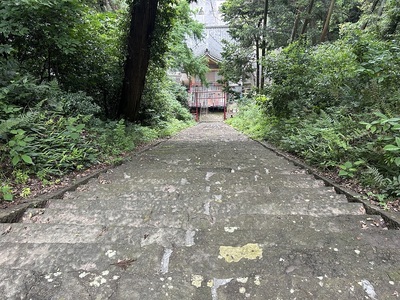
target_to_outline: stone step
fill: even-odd
[[[270,180],[274,175],[279,176],[290,175],[295,178],[307,177],[313,179],[315,178],[305,170],[297,167],[285,160],[274,163],[270,162],[264,165],[256,162],[251,164],[245,164],[241,163],[236,165],[213,163],[209,165],[200,164],[190,165],[180,161],[179,166],[162,164],[151,167],[145,165],[141,168],[132,165],[132,162],[128,165],[122,165],[115,169],[111,169],[99,175],[102,180],[113,181],[134,182],[138,180],[150,179],[167,179],[172,178],[179,179],[183,178],[192,179],[196,181],[220,181],[226,178],[232,181],[238,181],[244,178],[248,178],[253,181],[255,175],[260,181],[264,178]],[[100,180],[92,180],[91,182],[95,184]]]
[[[248,185],[250,186],[265,185],[291,187],[313,187],[324,186],[324,182],[316,179],[311,175],[298,172],[294,173],[288,172],[284,172],[273,174],[267,174],[244,172],[240,173],[228,171],[224,173],[206,172],[171,172],[162,173],[140,174],[137,173],[131,176],[124,172],[117,175],[102,174],[96,180],[90,181],[87,185],[88,187],[100,185],[127,186],[140,189],[142,188],[155,187],[167,185],[186,186],[190,185],[201,186],[228,184],[239,185]]]
[[[62,272],[77,272],[78,276],[88,272],[98,272],[98,274],[108,271],[110,276],[119,275],[125,271],[123,266],[116,264],[120,261],[132,260],[130,264],[126,261],[129,273],[144,274],[155,274],[159,272],[162,266],[162,259],[166,248],[154,243],[143,247],[139,244],[126,244],[84,243],[2,243],[0,250],[0,269],[25,270],[32,270],[39,274],[49,274],[54,279],[58,276],[53,273]]]
[[[117,200],[138,201],[165,200],[178,201],[181,199],[185,201],[196,202],[204,202],[208,200],[220,200],[224,201],[230,199],[253,199],[253,201],[261,201],[278,200],[283,199],[293,202],[308,202],[314,199],[329,199],[336,202],[347,202],[347,198],[343,195],[337,194],[332,187],[306,188],[296,190],[278,187],[272,189],[268,186],[256,186],[252,187],[248,186],[231,189],[227,186],[218,185],[214,186],[206,186],[190,188],[186,185],[186,189],[182,189],[178,186],[170,185],[156,188],[162,191],[147,191],[124,188],[121,185],[117,188],[111,185],[93,186],[86,185],[81,187],[76,191],[64,193],[63,200],[91,201],[96,200]]]
[[[160,161],[156,160],[151,163],[141,161],[141,157],[128,165],[130,166],[122,165],[108,172],[108,174],[123,175],[124,173],[130,176],[144,172],[147,173],[154,173],[162,169],[165,172],[178,172],[187,173],[198,172],[229,173],[233,172],[238,173],[258,172],[261,174],[265,174],[287,172],[295,172],[303,170],[281,157],[276,157],[273,159],[265,159],[261,161],[258,159],[245,159],[237,161],[228,158],[225,160],[212,160],[205,162],[198,160],[200,159],[184,158],[171,159]]]
[[[148,227],[144,224],[138,227],[114,225],[86,225],[64,224],[34,223],[28,225],[24,223],[0,224],[0,243],[7,243],[11,242],[20,243],[109,243],[144,245],[155,243],[166,247],[171,245],[186,246],[194,244],[194,238],[198,239],[210,230],[219,231],[224,235],[238,231],[249,237],[260,228],[267,228],[275,233],[269,234],[268,239],[290,239],[294,241],[307,235],[304,231],[309,231],[311,235],[324,235],[334,233],[340,235],[344,232],[350,232],[363,235],[367,232],[383,231],[379,235],[386,238],[385,242],[391,241],[392,237],[398,238],[399,232],[383,230],[381,226],[381,220],[376,216],[338,216],[335,223],[329,218],[319,218],[308,216],[290,216],[284,218],[277,216],[242,215],[233,217],[226,217],[211,223],[208,218],[195,216],[190,219],[186,228]]]
[[[210,219],[215,220],[225,216],[251,215],[288,216],[293,215],[326,216],[349,215],[365,215],[365,209],[361,203],[347,203],[324,201],[309,202],[307,206],[303,203],[294,203],[286,202],[278,203],[274,202],[259,204],[253,202],[239,201],[228,201],[220,203],[213,201],[198,203],[175,204],[170,206],[156,202],[150,203],[135,210],[118,210],[101,208],[96,207],[95,201],[91,201],[95,204],[89,209],[37,208],[28,209],[24,214],[22,218],[22,223],[55,223],[96,225],[98,224],[107,226],[114,223],[126,226],[142,226],[145,224],[158,227],[162,226],[173,227],[180,227],[185,225],[192,216],[198,216],[207,215]]]
[[[227,299],[231,300],[248,299],[262,300],[269,299],[283,299],[287,300],[308,299],[330,300],[335,299],[396,299],[398,285],[384,277],[372,276],[367,274],[363,277],[351,278],[328,278],[323,276],[311,277],[305,277],[288,274],[283,275],[269,274],[250,274],[246,276],[221,278],[208,278],[198,274],[181,274],[172,272],[165,276],[161,274],[147,275],[129,274],[125,272],[118,275],[109,275],[112,273],[88,272],[58,272],[43,274],[28,270],[20,270],[0,269],[0,291],[5,298],[10,300],[23,299],[41,299],[92,300],[95,294],[97,299],[126,300],[139,299],[143,300],[166,299],[183,299],[210,300]]]
[[[353,249],[310,249],[312,250],[282,248],[278,249],[263,248],[262,257],[246,252],[241,252],[243,257],[238,261],[227,262],[224,258],[218,258],[221,249],[208,249],[214,253],[205,253],[193,247],[167,249],[154,245],[148,246],[139,251],[131,246],[88,244],[65,245],[45,244],[6,244],[6,251],[0,250],[0,291],[10,299],[17,299],[21,292],[33,299],[93,299],[91,295],[96,295],[96,299],[152,299],[175,299],[179,296],[183,299],[354,299],[361,297],[365,299],[393,299],[400,286],[400,275],[397,267],[381,259],[389,256],[398,257],[399,252],[393,249],[380,254],[361,251],[369,249],[360,247],[360,254],[355,253]],[[233,253],[231,257],[238,258],[238,253]],[[10,257],[9,252],[13,252],[17,255]]]
[[[206,215],[199,217],[194,217],[190,219],[190,228],[208,230],[208,229],[219,230],[222,232],[233,232],[239,229],[244,230],[251,230],[265,228],[270,232],[286,230],[290,232],[301,232],[308,230],[325,233],[348,231],[376,231],[387,231],[386,225],[379,215],[339,215],[334,218],[328,217],[323,217],[291,215],[286,216],[262,215],[247,215],[246,214],[233,216],[223,216],[210,222],[210,218]]]
[[[192,244],[193,234],[193,230],[187,230],[176,228],[134,227],[94,225],[55,224],[30,224],[16,223],[14,224],[0,224],[0,233],[2,236],[0,240],[0,244],[9,243],[37,243],[52,244],[56,243],[69,244],[87,244],[91,243],[106,244],[120,244],[140,246],[142,247],[152,244],[157,244],[165,247],[180,246],[188,246]]]
[[[24,214],[21,220],[22,223],[28,224],[32,223],[47,224],[65,224],[88,225],[99,225],[108,226],[118,224],[119,226],[136,227],[141,227],[145,226],[152,227],[161,227],[184,228],[188,220],[188,212],[184,210],[176,211],[173,209],[169,211],[169,215],[166,216],[167,212],[163,211],[159,208],[154,207],[146,211],[100,210],[75,210],[53,209],[28,209]]]
[[[149,180],[145,182],[137,182],[133,184],[122,183],[96,184],[82,186],[78,191],[67,194],[71,197],[78,197],[95,199],[97,194],[101,193],[103,198],[114,198],[117,196],[140,193],[144,194],[161,193],[174,193],[198,195],[209,193],[230,196],[237,194],[245,194],[252,197],[257,196],[280,195],[280,198],[292,198],[305,193],[319,195],[330,196],[336,194],[332,187],[326,187],[322,181],[308,179],[304,180],[271,181],[266,183],[260,182],[233,182],[229,183],[213,182],[190,182],[185,178],[181,178],[176,180]]]
[[[161,200],[155,199],[151,197],[138,197],[135,193],[133,197],[116,197],[104,199],[97,196],[86,198],[75,195],[75,197],[66,196],[66,199],[52,199],[47,202],[46,208],[57,209],[82,209],[87,210],[91,209],[98,210],[127,210],[144,211],[156,207],[184,208],[191,211],[202,211],[205,206],[225,204],[237,205],[251,203],[254,205],[261,205],[270,203],[282,199],[277,201],[282,205],[291,204],[302,204],[307,208],[314,204],[323,206],[332,204],[348,204],[346,197],[342,195],[332,194],[326,197],[321,196],[312,198],[306,194],[294,195],[290,198],[283,198],[279,195],[268,195],[257,197],[250,195],[243,194],[227,195],[204,193],[197,195],[179,193],[181,194],[169,194]]]
[[[98,242],[73,243],[69,241],[65,243],[56,243],[54,239],[49,243],[24,242],[28,233],[17,242],[2,242],[0,249],[0,267],[15,269],[35,269],[41,272],[51,270],[55,271],[59,268],[70,271],[84,269],[87,263],[92,263],[94,268],[104,270],[110,263],[108,258],[119,259],[136,259],[142,268],[141,273],[146,274],[159,271],[164,257],[168,255],[168,271],[197,274],[210,277],[225,278],[230,275],[241,276],[240,272],[263,273],[281,274],[290,273],[302,276],[316,276],[341,277],[366,270],[377,272],[380,269],[386,269],[391,272],[399,272],[400,254],[399,232],[394,230],[366,231],[361,229],[352,231],[332,232],[328,235],[320,230],[299,228],[291,232],[284,228],[273,233],[260,229],[246,230],[241,229],[222,231],[217,229],[193,230],[192,232],[167,229],[157,230],[146,228],[127,231],[122,227],[110,228],[109,236],[112,240],[112,232],[116,235],[133,234],[129,243],[123,243],[124,237],[116,237],[114,242],[110,242],[105,231]],[[96,234],[87,234],[88,238],[95,241]],[[400,274],[393,274],[393,279],[400,279]],[[43,234],[37,232],[37,236],[45,238]],[[148,259],[152,264],[144,267]]]
[[[324,216],[353,215],[365,215],[365,210],[363,204],[359,203],[342,203],[322,201],[312,201],[307,204],[301,203],[294,203],[282,201],[281,203],[272,202],[270,203],[258,204],[242,201],[244,202],[238,204],[229,202],[220,204],[216,203],[211,203],[209,208],[204,211],[210,211],[210,214],[216,217],[226,215],[235,215],[246,214],[255,215],[255,214],[280,216],[295,215]]]

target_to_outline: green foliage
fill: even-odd
[[[190,10],[189,1],[179,1],[176,7],[175,20],[169,34],[168,48],[170,49],[166,53],[166,63],[169,68],[183,71],[191,76],[198,76],[204,84],[206,81],[205,75],[208,71],[208,62],[205,56],[195,56],[192,49],[190,49],[186,42],[187,38],[192,38],[196,40],[202,39],[203,35],[203,24],[200,23],[191,18],[194,14],[194,12]]]
[[[26,198],[30,196],[31,195],[31,191],[29,187],[24,187],[26,188],[23,188],[20,194],[20,195],[22,198]]]
[[[227,119],[227,123],[236,128],[242,131],[250,136],[255,139],[265,139],[269,133],[271,129],[275,124],[276,119],[275,117],[266,115],[262,108],[258,105],[255,106],[256,100],[247,99],[243,99],[238,113],[235,117]]]
[[[381,113],[369,114],[363,113],[344,116],[342,110],[334,110],[322,111],[301,117],[278,118],[270,113],[265,113],[265,104],[268,98],[256,96],[254,101],[249,101],[240,107],[239,112],[235,117],[228,120],[229,124],[253,137],[267,140],[282,149],[305,159],[308,163],[324,169],[337,170],[340,177],[355,180],[368,187],[379,191],[376,195],[380,195],[382,202],[398,198],[400,193],[398,165],[396,159],[399,155],[397,147],[398,135],[398,118],[389,118]],[[359,120],[371,120],[368,122]]]
[[[146,85],[141,105],[140,118],[143,124],[153,126],[157,124],[170,121],[176,119],[183,121],[188,121],[192,119],[192,117],[187,108],[187,100],[188,96],[187,92],[182,89],[180,85],[167,77],[165,71],[154,66],[151,66],[151,68],[147,75]]]
[[[358,167],[365,164],[365,161],[361,160],[359,160],[353,163],[349,161],[345,162],[344,164],[340,165],[339,166],[340,171],[339,171],[338,175],[345,178],[353,178],[358,170]]]
[[[14,196],[13,195],[12,188],[8,185],[2,185],[0,188],[0,195],[4,201],[13,201]]]
[[[25,135],[25,131],[21,129],[17,130],[11,130],[10,133],[14,135],[7,144],[10,150],[10,155],[12,164],[14,167],[21,162],[28,164],[33,164],[32,157],[31,158],[32,153],[30,153],[29,149],[29,145],[34,139]]]

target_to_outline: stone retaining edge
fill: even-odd
[[[267,149],[270,150],[301,168],[306,170],[316,178],[323,181],[327,186],[332,186],[338,194],[344,194],[347,198],[349,202],[355,202],[362,203],[367,213],[371,215],[380,215],[387,224],[389,229],[400,229],[400,217],[395,213],[376,207],[372,206],[369,202],[361,198],[361,195],[353,191],[343,187],[322,175],[318,174],[315,169],[308,165],[296,159],[289,156],[285,153],[264,141],[254,140]]]
[[[44,208],[49,200],[53,199],[62,198],[65,193],[76,190],[78,187],[88,183],[89,180],[99,177],[100,175],[117,166],[118,165],[112,165],[96,171],[84,177],[77,180],[72,184],[66,187],[51,193],[39,196],[31,199],[27,199],[25,203],[20,204],[8,209],[0,210],[0,223],[17,223],[21,218],[26,210],[30,208]],[[131,158],[151,149],[172,138],[172,137],[163,138],[156,141],[147,145],[141,149],[124,158],[121,164],[125,163]]]

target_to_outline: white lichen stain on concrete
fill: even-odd
[[[258,258],[262,258],[262,250],[258,244],[253,243],[249,243],[241,247],[224,246],[220,246],[219,250],[220,250],[220,257],[224,258],[226,262],[230,263],[233,262],[237,262],[241,260],[241,259],[245,259],[254,260]]]
[[[114,275],[112,279],[114,280],[118,280],[120,277],[121,276]]]
[[[238,229],[240,228],[237,227],[224,227],[224,231],[227,232],[232,233]]]
[[[82,272],[84,273],[79,274],[79,278],[83,278],[90,274],[91,273],[86,272]]]
[[[368,280],[364,279],[359,282],[359,283],[362,287],[367,295],[372,299],[376,300],[377,299],[377,295],[375,291],[373,286],[372,285]]]
[[[248,277],[240,277],[236,279],[239,283],[247,283],[248,279]]]
[[[115,256],[116,255],[116,251],[114,250],[107,250],[105,254],[107,257],[111,258]]]
[[[210,178],[216,173],[211,172],[207,172],[205,178],[206,181],[210,181]]]
[[[261,283],[260,276],[258,275],[256,275],[254,280],[254,284],[259,286]]]
[[[103,271],[102,274],[103,276],[107,276],[109,273],[109,271],[107,270]]]
[[[240,287],[239,289],[239,293],[244,294],[246,291],[247,290],[243,287]]]
[[[194,273],[191,277],[191,284],[196,287],[199,288],[201,287],[202,283],[203,279],[204,280],[203,276],[199,275],[195,275]]]
[[[164,253],[161,262],[161,272],[162,274],[166,274],[168,272],[169,264],[169,260],[171,255],[173,251],[172,249],[165,248]]]
[[[214,278],[213,281],[213,287],[212,285],[211,290],[212,300],[218,300],[218,297],[217,290],[219,287],[224,285],[230,282],[233,278],[225,279],[220,279]]]
[[[107,282],[107,280],[101,276],[96,276],[93,281],[89,283],[90,286],[99,287],[103,284]]]
[[[53,279],[51,278],[51,274],[47,274],[49,275],[45,275],[45,280],[46,278],[48,282],[53,282]]]
[[[209,201],[205,203],[204,206],[204,212],[202,212],[206,215],[210,215],[210,203]]]
[[[214,199],[214,202],[218,203],[222,203],[222,195],[213,195]]]
[[[196,232],[193,230],[187,230],[185,236],[185,245],[188,247],[190,247],[194,245],[195,244],[194,240],[195,234]]]

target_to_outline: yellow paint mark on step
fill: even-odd
[[[254,243],[250,243],[240,247],[224,246],[220,246],[219,250],[220,256],[220,258],[224,258],[226,262],[230,263],[233,262],[237,262],[241,260],[243,258],[251,260],[254,260],[258,258],[262,258],[262,250],[258,244]]]

